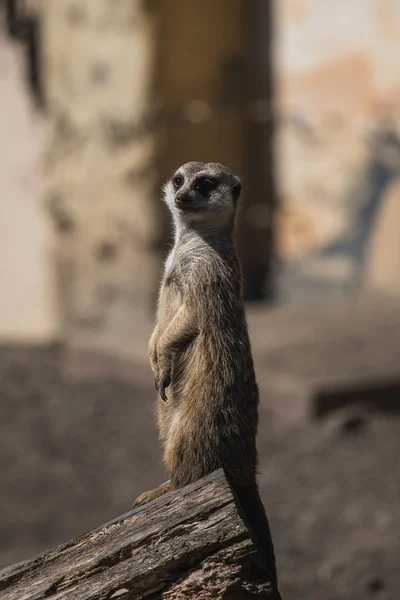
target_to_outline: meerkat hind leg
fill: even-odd
[[[133,508],[140,506],[157,498],[166,493],[172,489],[171,481],[168,480],[156,488],[150,490],[141,494],[135,501],[133,505]]]

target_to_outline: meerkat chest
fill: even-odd
[[[163,281],[160,292],[159,307],[159,316],[167,325],[178,311],[181,305],[182,301],[177,269],[175,262],[174,249],[168,257],[165,264]]]
[[[182,299],[180,291],[175,281],[172,279],[168,280],[163,284],[160,297],[160,304],[167,319],[172,318],[178,311],[182,303]]]
[[[175,255],[176,251],[174,247],[170,252],[165,262],[164,269],[164,283],[166,282],[171,275],[174,265]]]

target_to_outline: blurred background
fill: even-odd
[[[261,493],[272,525],[283,598],[310,599],[397,598],[400,587],[400,487],[398,463],[400,444],[400,4],[395,0],[216,0],[0,0],[0,274],[0,567],[28,558],[128,511],[137,494],[165,480],[154,418],[154,384],[146,356],[161,266],[171,240],[169,220],[160,197],[160,186],[179,165],[190,160],[223,161],[243,178],[244,192],[238,230],[238,244],[244,272],[248,317],[261,395],[259,440]]]

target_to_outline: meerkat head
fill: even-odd
[[[222,164],[216,163],[188,162],[179,168],[164,188],[164,197],[176,223],[190,225],[201,224],[218,226],[232,222],[234,217],[241,190],[240,179]]]

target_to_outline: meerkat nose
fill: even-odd
[[[190,199],[187,195],[183,194],[177,194],[175,198],[175,204],[178,206],[182,206],[186,204],[190,201]]]

